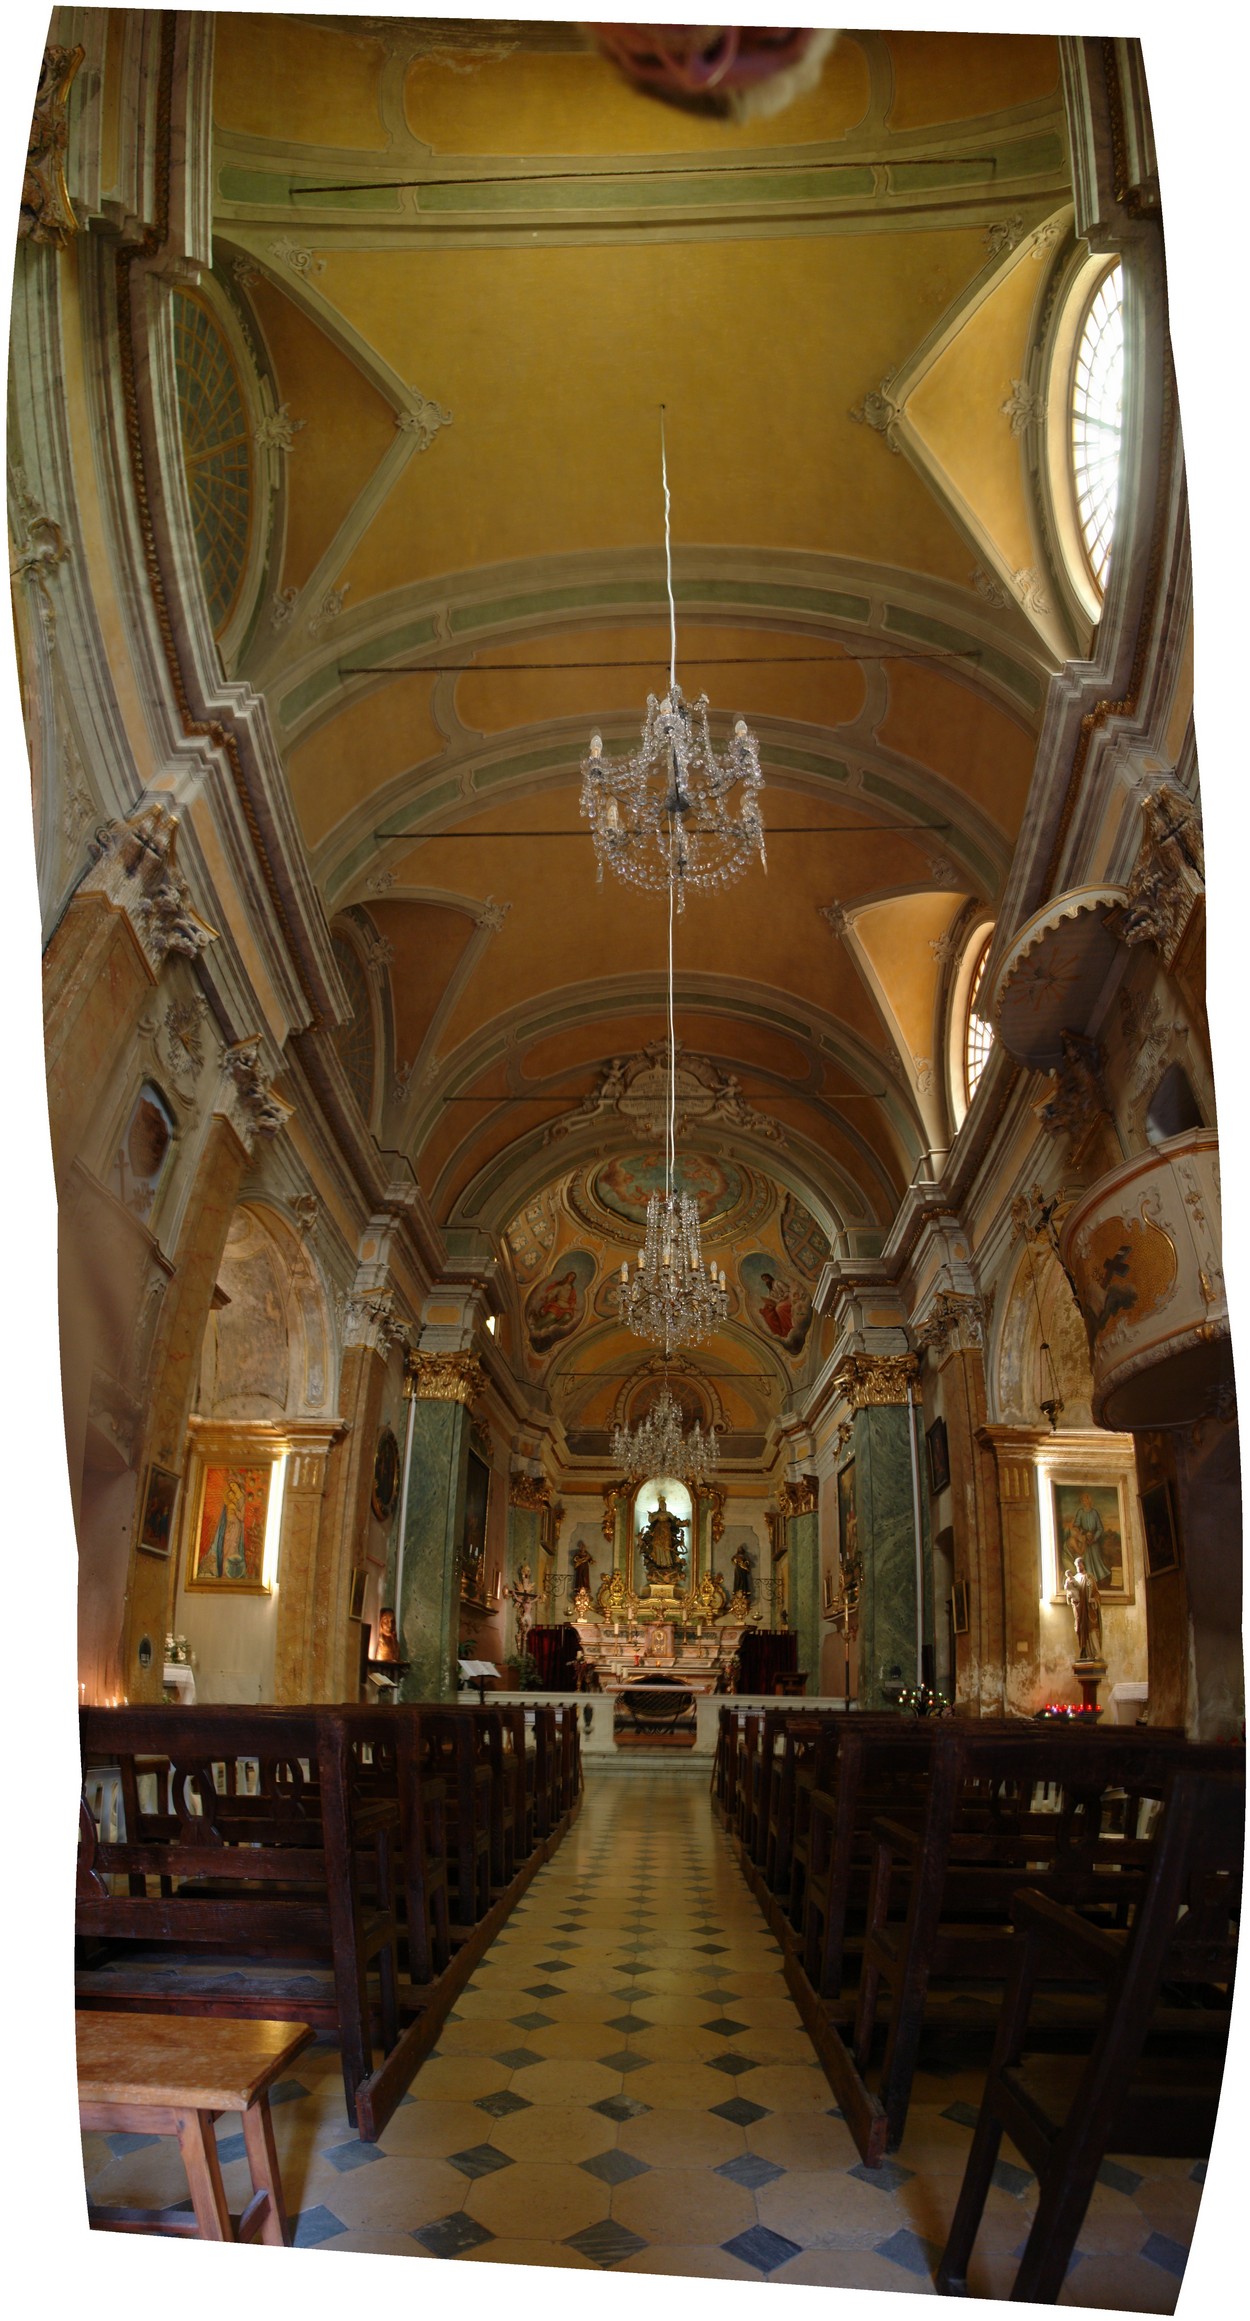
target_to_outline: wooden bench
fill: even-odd
[[[260,2240],[273,2245],[291,2244],[269,2109],[269,2089],[313,2036],[311,2027],[276,2021],[187,2020],[169,2016],[78,2012],[76,2023],[80,2125],[84,2130],[176,2136],[186,2172],[193,2212],[88,2207],[88,2222],[93,2229],[194,2237],[216,2241]],[[227,2209],[213,2122],[223,2113],[239,2114],[253,2189],[251,2198],[237,2219]]]

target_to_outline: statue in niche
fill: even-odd
[[[1076,1662],[1100,1661],[1102,1657],[1102,1623],[1100,1595],[1096,1581],[1085,1569],[1084,1557],[1077,1555],[1073,1567],[1064,1576],[1064,1593],[1073,1614],[1076,1637]]]
[[[748,1549],[743,1542],[736,1550],[732,1559],[732,1566],[734,1574],[734,1596],[740,1596],[749,1608],[753,1595],[752,1560]]]
[[[376,1662],[391,1663],[398,1662],[400,1655],[394,1607],[381,1607],[378,1622],[378,1631],[374,1645],[373,1658]]]
[[[683,1585],[686,1577],[684,1538],[685,1523],[668,1510],[665,1495],[661,1493],[649,1521],[637,1538],[650,1585]]]
[[[583,1593],[589,1596],[592,1561],[589,1550],[583,1540],[579,1539],[572,1552],[571,1560],[574,1585],[573,1592],[575,1597]]]

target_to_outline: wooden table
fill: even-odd
[[[259,2239],[273,2245],[290,2245],[269,2107],[270,2086],[314,2036],[311,2027],[298,2023],[97,2012],[92,2010],[76,2014],[80,2125],[83,2129],[177,2135],[195,2213],[178,2216],[166,2210],[88,2208],[92,2228],[178,2235],[220,2241]],[[237,2220],[228,2211],[212,2123],[224,2112],[240,2113],[253,2194]]]

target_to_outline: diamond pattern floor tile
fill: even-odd
[[[613,2186],[623,2183],[638,2175],[650,2172],[650,2164],[618,2148],[610,2148],[580,2163],[584,2170],[606,2184]]]
[[[318,2204],[300,2212],[292,2221],[292,2245],[301,2248],[317,2246],[333,2236],[346,2230],[345,2224],[326,2206]]]
[[[503,2118],[517,2111],[533,2107],[529,2099],[510,2090],[506,2089],[474,2100],[476,2107],[496,2118]]]
[[[721,2164],[716,2173],[749,2190],[757,2190],[781,2176],[785,2171],[774,2163],[755,2153],[746,2153]]]
[[[468,2250],[478,2248],[494,2237],[485,2227],[463,2212],[454,2212],[428,2226],[419,2228],[411,2235],[435,2257],[449,2259],[460,2256]]]
[[[387,2156],[375,2145],[357,2140],[323,2149],[322,2156],[341,2173],[384,2160]],[[226,2157],[219,2145],[219,2157]]]
[[[721,2244],[725,2251],[766,2276],[801,2252],[800,2245],[762,2225],[757,2224]]]
[[[901,2228],[889,2237],[875,2244],[875,2252],[905,2270],[918,2276],[932,2276],[942,2253],[940,2247],[905,2228]]]
[[[486,2142],[449,2155],[448,2164],[470,2179],[476,2179],[513,2165],[511,2157]]]
[[[577,2250],[596,2264],[606,2268],[619,2264],[647,2245],[644,2238],[609,2218],[567,2238],[564,2244]]]

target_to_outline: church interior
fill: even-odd
[[[33,794],[85,1795],[75,1978],[86,2194],[137,2231],[218,2230],[366,2254],[1173,2311],[1198,2213],[1229,2008],[1244,1753],[1239,1462],[1210,1031],[1189,525],[1154,132],[1138,42],[1044,33],[790,32],[64,6],[54,9],[38,74],[9,332],[8,506],[18,680]],[[1003,2044],[1030,1996],[1047,2065],[1163,2072],[1173,2124],[1143,2151],[1085,2089],[1048,2141]],[[194,2036],[207,2149],[141,2121],[137,2056]],[[274,2035],[247,2103],[208,2101],[210,2040]]]

